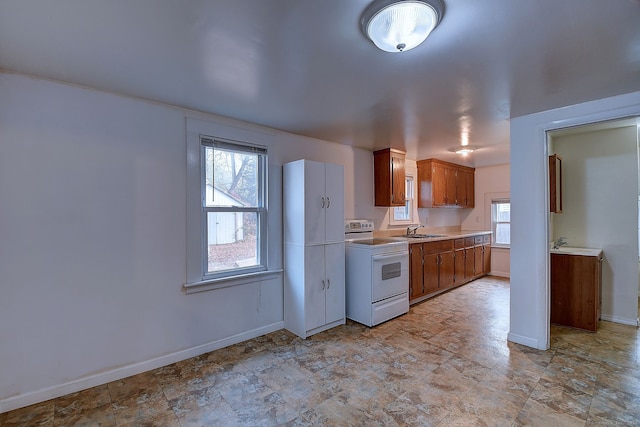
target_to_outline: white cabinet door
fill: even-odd
[[[325,294],[325,300],[326,306],[325,311],[326,315],[325,322],[330,323],[343,319],[345,316],[345,247],[344,243],[339,243],[335,244],[329,244],[325,245],[325,270],[327,287]]]
[[[341,165],[329,164],[325,164],[325,196],[328,201],[326,208],[325,223],[325,242],[340,242],[344,241],[344,169]]]
[[[304,177],[298,179],[304,179],[304,193],[301,197],[300,203],[304,203],[305,239],[305,244],[316,244],[325,242],[325,208],[326,204],[325,191],[325,164],[311,161],[305,161]]]
[[[317,245],[315,246],[306,246],[304,259],[305,269],[304,279],[305,309],[305,330],[309,331],[326,324],[325,317],[325,290],[326,286],[325,273],[325,245]]]

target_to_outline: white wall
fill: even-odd
[[[474,181],[475,189],[475,200],[474,209],[470,210],[464,210],[461,230],[476,231],[491,230],[491,204],[492,200],[501,199],[509,199],[510,195],[510,167],[508,164],[476,168]],[[503,277],[509,277],[510,273],[510,248],[493,247],[491,251],[491,274]]]
[[[511,231],[510,325],[509,340],[540,349],[547,349],[549,345],[549,265],[548,242],[549,231],[548,170],[548,158],[546,132],[552,130],[610,119],[640,115],[640,92],[627,94],[515,118],[511,120]]]
[[[372,152],[265,129],[253,125],[140,100],[3,72],[0,76],[0,348],[0,412],[141,372],[272,331],[283,327],[282,277],[186,296],[182,289],[186,274],[186,169],[185,124],[187,116],[229,127],[264,130],[276,136],[269,144],[269,268],[282,268],[281,165],[303,157],[345,165],[347,215],[353,215],[366,204],[355,188],[368,188],[372,175]]]
[[[602,319],[635,325],[637,316],[638,236],[636,232],[638,225],[638,158],[636,144],[637,126],[633,126],[553,137],[553,151],[562,157],[563,213],[550,215],[553,227],[552,240],[562,236],[567,238],[569,246],[602,248],[604,252],[602,302]]]

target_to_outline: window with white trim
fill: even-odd
[[[202,212],[201,216],[202,228],[203,280],[232,276],[266,270],[266,205],[267,195],[266,176],[267,148],[229,140],[201,136],[201,188]]]
[[[510,247],[510,201],[505,199],[501,200],[492,200],[491,207],[492,229],[493,238],[492,240],[494,246],[499,246]]]
[[[390,208],[389,221],[389,225],[405,225],[413,223],[414,197],[414,181],[413,176],[407,175],[405,177],[405,206],[401,207],[394,207]]]

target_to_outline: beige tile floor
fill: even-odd
[[[0,425],[49,426],[265,426],[276,425],[299,426],[317,425],[330,426],[461,426],[472,425],[495,426],[640,426],[640,335],[635,327],[602,322],[596,334],[552,326],[552,349],[540,351],[507,342],[509,285],[504,279],[484,278],[412,307],[408,314],[371,329],[352,322],[302,341],[284,330],[152,371],[0,415]]]

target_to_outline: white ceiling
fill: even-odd
[[[423,45],[403,53],[383,53],[361,34],[358,21],[369,0],[4,0],[0,2],[0,68],[140,97],[235,118],[325,140],[373,149],[391,146],[407,150],[411,159],[434,157],[479,166],[508,162],[509,118],[594,99],[640,90],[640,0],[446,0],[444,19]],[[447,150],[459,144],[466,133],[471,144],[485,147],[462,160]]]

